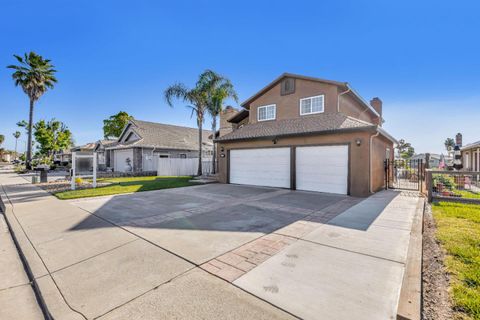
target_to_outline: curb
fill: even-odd
[[[423,218],[425,206],[425,198],[420,198],[422,199],[417,205],[415,217],[413,219],[413,223],[411,232],[411,236],[408,249],[407,258],[397,311],[397,320],[421,320],[422,296],[422,272],[423,250]]]
[[[13,215],[13,207],[10,202],[2,185],[1,184],[0,195],[0,211],[2,211],[4,215],[6,224],[18,253],[26,274],[30,282],[36,298],[38,304],[46,320],[54,320],[50,313],[43,297],[41,293],[40,288],[30,266],[24,253],[19,242],[19,241],[10,221]]]

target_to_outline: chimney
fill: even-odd
[[[456,145],[460,147],[462,147],[462,135],[461,133],[457,133],[456,138]]]
[[[378,125],[381,126],[383,121],[382,118],[382,106],[383,104],[381,99],[377,97],[375,97],[370,100],[370,104],[373,108],[380,116],[377,120],[378,120]]]
[[[382,102],[380,98],[376,97],[374,97],[374,98],[370,100],[370,104],[382,117]]]
[[[231,106],[227,106],[220,114],[220,122],[219,133],[219,137],[223,136],[233,131],[235,125],[227,121],[229,119],[235,115],[235,114],[239,111]]]

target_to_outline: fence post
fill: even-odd
[[[427,194],[427,198],[429,203],[433,202],[432,201],[433,187],[432,174],[430,170],[426,170],[426,178]]]

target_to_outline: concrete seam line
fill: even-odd
[[[25,268],[26,268],[27,275],[31,281],[36,295],[40,304],[43,314],[44,312],[45,319],[50,320],[54,320],[53,316],[49,313],[48,307],[45,301],[42,296],[40,288],[35,278],[21,247],[18,242],[14,231],[11,227],[10,223],[5,211],[5,219],[10,230],[13,239]],[[84,314],[79,311],[74,309],[68,302],[63,294],[44,261],[33,244],[31,240],[26,233],[23,227],[16,216],[13,204],[10,199],[3,185],[2,185],[2,190],[9,203],[11,207],[11,212],[20,227],[26,238],[38,256],[47,271],[47,272],[61,296],[64,301],[69,308],[73,311],[81,315],[84,319],[88,319]],[[0,202],[4,203],[2,202],[0,196]],[[2,205],[6,206],[5,204]]]

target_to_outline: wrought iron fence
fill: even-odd
[[[427,170],[427,189],[429,202],[434,200],[449,201],[476,203],[480,203],[480,172],[476,171],[441,171]]]
[[[395,189],[399,189],[421,191],[422,189],[425,177],[425,167],[423,160],[419,159],[411,160],[400,160],[385,160],[385,184],[386,188]]]

